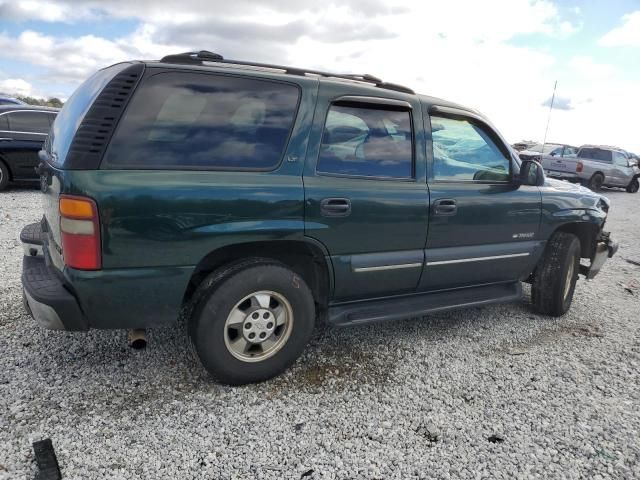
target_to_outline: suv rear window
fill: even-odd
[[[285,83],[221,75],[179,72],[155,74],[137,89],[119,125],[103,162],[103,167],[113,169],[196,169],[269,170],[275,168],[280,162],[295,119],[299,96],[299,87]]]
[[[577,156],[580,158],[585,158],[610,163],[612,162],[612,153],[610,150],[606,150],[597,148],[581,148],[579,151]]]
[[[131,65],[130,63],[120,63],[98,71],[77,88],[57,115],[52,127],[49,139],[51,143],[51,162],[57,166],[64,166],[69,149],[78,128],[94,101],[111,79],[120,72]]]

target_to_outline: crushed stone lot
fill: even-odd
[[[639,195],[606,189],[612,205],[607,227],[621,246],[594,281],[579,280],[571,311],[559,320],[533,314],[528,304],[529,289],[521,303],[472,309],[377,325],[319,331],[293,368],[280,377],[262,384],[232,388],[214,383],[191,354],[183,325],[149,329],[149,347],[140,351],[127,348],[125,331],[56,332],[43,330],[23,311],[20,280],[22,248],[18,238],[22,225],[39,220],[42,214],[38,190],[14,187],[0,196],[0,479],[31,479],[37,473],[31,442],[51,437],[65,479],[123,478],[130,479],[178,478],[182,479],[479,478],[640,478],[640,248]]]

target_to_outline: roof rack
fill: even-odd
[[[400,85],[383,81],[379,78],[369,74],[339,74],[316,70],[298,68],[294,67],[229,59],[225,59],[222,55],[204,50],[169,55],[162,58],[159,62],[166,63],[201,65],[205,62],[211,62],[235,65],[249,66],[272,69],[283,71],[288,74],[303,76],[307,74],[330,78],[335,78],[369,83],[381,88],[405,93],[414,94],[415,92],[410,88]]]

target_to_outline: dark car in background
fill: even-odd
[[[0,94],[0,106],[9,105],[26,105],[26,103],[16,98]]]
[[[0,191],[5,189],[10,182],[39,182],[39,177],[35,170],[39,162],[38,157],[38,152],[42,147],[58,111],[57,109],[24,105],[0,105]]]

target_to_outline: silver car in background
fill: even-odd
[[[594,145],[584,145],[577,150],[577,154],[564,154],[568,146],[553,145],[548,150],[545,144],[544,152],[541,156],[541,162],[547,176],[581,183],[596,192],[604,186],[625,188],[627,192],[634,193],[638,191],[639,187],[640,170],[637,160],[633,158],[631,154],[617,147]],[[526,152],[520,152],[521,157]]]

